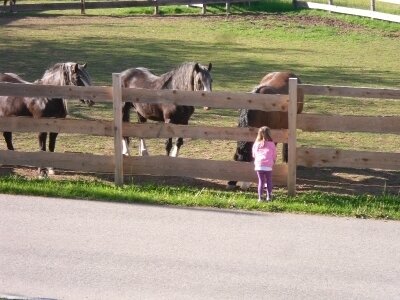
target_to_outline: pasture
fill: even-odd
[[[88,11],[87,16],[71,15],[5,15],[0,17],[0,72],[15,72],[30,82],[41,77],[45,69],[55,63],[65,61],[87,62],[94,85],[111,85],[111,73],[120,72],[131,67],[147,67],[157,74],[163,73],[184,61],[213,62],[213,91],[250,91],[267,72],[282,70],[290,70],[297,74],[304,83],[400,88],[400,62],[397,57],[400,50],[400,26],[383,22],[303,11],[280,14],[214,16],[171,16],[159,17],[129,16],[121,10],[113,10],[114,17],[100,15],[104,12]],[[352,194],[374,193],[379,194],[386,193],[391,185],[390,193],[398,196],[400,189],[399,172],[378,172],[342,170],[304,170],[304,181],[300,181],[299,191],[316,190]],[[399,152],[400,137],[395,135],[324,133],[300,133],[298,142],[302,145],[389,152]],[[305,101],[304,112],[335,113],[350,115],[400,115],[400,101],[383,101],[308,96]],[[60,134],[55,152],[82,152],[102,154],[112,152],[113,139],[86,136]],[[231,160],[235,149],[235,143],[228,141],[212,141],[186,140],[179,154],[184,157],[199,157],[213,159]],[[237,111],[224,109],[205,111],[197,107],[189,124],[203,124],[219,126],[237,126]],[[89,108],[73,100],[69,106],[70,118],[97,119],[111,119],[112,107],[107,104],[99,104]],[[15,134],[15,148],[33,152],[38,149],[36,136],[28,134]],[[153,140],[148,144],[150,154],[164,154],[164,140]],[[210,183],[187,181],[201,187],[222,187],[223,183]],[[16,173],[30,178],[32,170],[15,170]],[[182,182],[182,179],[164,180],[164,184]],[[136,153],[137,145],[136,140],[132,144],[132,153]],[[89,178],[74,175],[62,178]],[[5,150],[5,142],[0,142],[0,148]],[[323,180],[315,181],[318,176]]]

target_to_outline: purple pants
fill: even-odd
[[[255,171],[257,172],[258,180],[258,195],[259,199],[262,199],[265,184],[267,184],[267,196],[268,198],[271,197],[272,193],[272,171]]]

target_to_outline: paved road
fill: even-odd
[[[270,214],[177,208],[30,197],[0,195],[0,295],[54,299],[288,299],[400,299],[400,222],[283,214]]]

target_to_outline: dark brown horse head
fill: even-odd
[[[259,84],[252,92],[263,94],[289,94],[289,78],[297,78],[299,83],[302,81],[294,73],[285,71],[286,72],[273,72],[269,73],[262,78]],[[301,113],[303,109],[304,99],[304,94],[301,89],[298,92],[298,100],[297,98],[298,105],[298,109],[297,113]]]

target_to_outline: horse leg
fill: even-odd
[[[146,144],[144,139],[140,139],[139,148],[139,155],[142,156],[149,156],[149,155]]]
[[[288,161],[288,144],[286,143],[284,143],[282,147],[282,156],[283,162],[287,163]]]
[[[130,156],[129,145],[129,137],[124,137],[122,141],[122,154],[126,156]]]
[[[171,156],[173,157],[177,157],[179,153],[180,148],[183,144],[183,138],[179,137],[178,139],[177,137],[176,143],[172,152]]]
[[[58,134],[59,133],[56,133],[50,132],[49,137],[49,150],[50,152],[54,152],[55,148],[56,141]],[[49,176],[50,175],[54,175],[54,169],[52,167],[48,167],[50,168],[47,168]]]
[[[43,132],[39,133],[38,137],[39,141],[39,147],[41,151],[46,151],[47,132]]]
[[[14,150],[14,149],[12,141],[12,132],[3,132],[3,135],[7,145],[7,149],[10,150]]]
[[[41,151],[46,151],[46,150],[47,132],[42,132],[38,134],[39,143],[39,147]],[[40,179],[47,178],[48,176],[48,169],[46,168],[39,167],[38,171],[39,173],[39,177]]]
[[[252,162],[253,161],[252,154],[252,150],[253,142],[248,142],[238,141],[236,151],[234,155],[234,161],[248,162]],[[229,190],[233,190],[236,189],[237,184],[240,188],[245,190],[249,188],[251,183],[247,182],[235,181],[229,181],[227,187],[225,187]]]
[[[172,148],[172,138],[168,138],[165,143],[165,147],[167,156],[169,156]]]
[[[133,105],[129,102],[125,102],[122,109],[122,121],[125,122],[130,122],[130,109],[131,109]],[[122,154],[126,156],[130,156],[129,147],[129,141],[130,143],[129,137],[123,137],[122,146]]]

